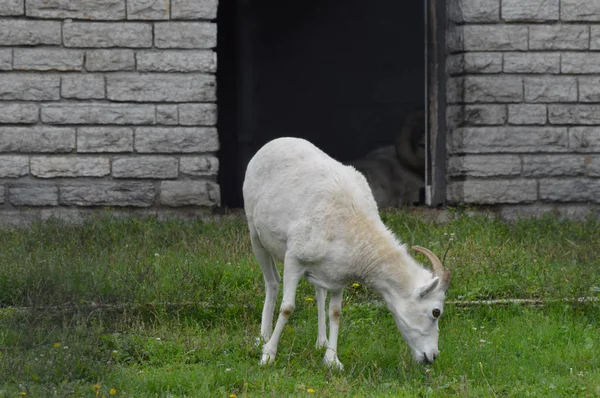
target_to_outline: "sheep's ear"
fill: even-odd
[[[424,285],[420,286],[417,290],[420,297],[424,297],[432,291],[437,287],[440,281],[440,277],[434,277],[431,281]]]

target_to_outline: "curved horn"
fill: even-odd
[[[450,272],[443,265],[439,259],[433,252],[426,248],[418,246],[412,246],[413,251],[414,250],[422,253],[431,261],[433,270],[433,275],[440,277],[442,289],[447,290],[449,284],[450,278]]]

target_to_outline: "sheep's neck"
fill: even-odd
[[[408,276],[409,272],[407,268],[412,262],[408,260],[406,251],[398,243],[391,232],[387,230],[381,221],[358,216],[356,221],[352,223],[353,227],[348,229],[347,238],[353,250],[354,265],[357,270],[357,277],[377,290],[381,280],[395,280],[399,286],[408,286],[409,280]]]

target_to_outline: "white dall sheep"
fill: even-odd
[[[328,365],[343,369],[336,353],[343,289],[347,282],[357,280],[381,294],[407,344],[418,362],[431,363],[438,355],[438,320],[443,311],[443,304],[451,276],[435,255],[428,250],[417,246],[412,248],[425,254],[432,261],[433,273],[416,262],[381,221],[375,201],[365,177],[352,167],[345,166],[330,157],[306,140],[294,138],[278,138],[264,145],[249,162],[243,187],[246,214],[253,251],[264,275],[266,295],[262,314],[261,335],[265,342],[260,363],[265,364],[274,360],[283,328],[295,308],[295,297],[298,284],[303,275],[316,289],[316,299],[318,307],[318,333],[317,346],[327,346],[324,362]],[[272,323],[280,279],[274,260],[284,262],[283,299],[274,331]],[[327,290],[330,294],[329,311],[329,340],[326,335],[325,302]]]

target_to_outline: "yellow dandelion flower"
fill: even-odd
[[[361,287],[360,286],[360,284],[358,283],[354,283],[351,285],[355,288]]]
[[[60,343],[56,343],[52,346],[55,348],[59,348],[61,346]]]
[[[312,388],[308,388],[307,391],[309,393],[315,393],[315,390]]]
[[[115,395],[117,392],[118,391],[114,388],[111,388],[109,392],[110,395]]]
[[[305,300],[306,302],[310,302],[314,301],[314,298],[310,297],[306,297]]]
[[[102,387],[98,384],[94,384],[93,387],[94,390],[98,390]]]
[[[237,394],[233,393],[229,395],[229,398],[236,398],[237,396]]]
[[[21,391],[19,395],[22,396],[26,396],[27,394],[24,390],[22,393]]]

